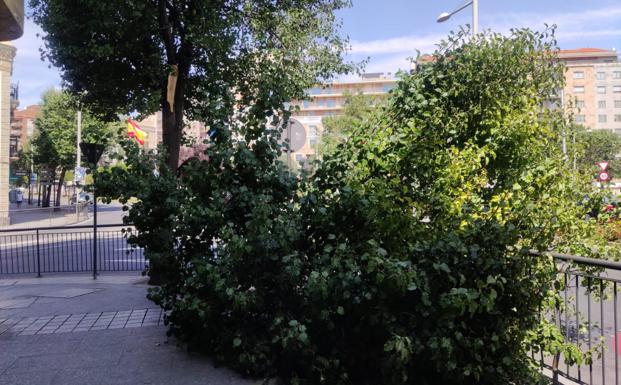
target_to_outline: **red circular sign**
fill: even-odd
[[[607,181],[609,178],[609,174],[605,171],[603,171],[599,173],[599,180],[603,182],[603,181]]]

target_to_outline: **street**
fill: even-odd
[[[31,229],[37,227],[29,223],[22,223],[0,233],[0,274],[31,274],[55,272],[76,272],[93,271],[93,230],[87,226],[93,226],[92,212],[89,219],[73,226],[68,226],[62,229],[55,229],[47,230],[43,227],[38,230],[19,230],[24,228]],[[132,248],[128,243],[121,227],[98,227],[100,226],[118,224],[122,223],[123,210],[120,204],[114,203],[109,205],[98,205],[97,258],[97,270],[102,271],[114,271],[143,270],[145,266],[145,260],[141,249]]]

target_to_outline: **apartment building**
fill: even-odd
[[[566,83],[563,95],[565,105],[574,105],[574,116],[575,122],[590,128],[607,130],[621,135],[621,64],[616,51],[593,48],[582,48],[571,50],[563,50],[559,52],[558,57],[566,66]]]
[[[348,94],[362,94],[372,97],[385,97],[395,86],[398,79],[390,73],[369,73],[361,75],[359,79],[334,82],[330,84],[315,87],[309,90],[309,99],[293,102],[292,105],[298,107],[291,117],[301,123],[306,133],[306,142],[303,147],[294,153],[295,160],[302,163],[317,156],[317,145],[323,131],[322,118],[329,116],[338,116],[344,113],[346,99]]]
[[[13,109],[11,116],[10,153],[10,157],[14,159],[17,155],[17,152],[24,147],[24,146],[34,133],[35,126],[34,123],[41,110],[41,105],[31,105],[22,110]]]

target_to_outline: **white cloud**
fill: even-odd
[[[11,43],[17,48],[15,60],[14,59],[12,82],[19,84],[19,90],[20,108],[24,108],[29,105],[39,103],[41,93],[50,88],[59,88],[60,82],[60,77],[57,69],[53,67],[48,69],[49,63],[41,61],[39,49],[43,44],[41,37],[36,36],[42,34],[41,29],[30,20],[26,19],[25,23],[23,36]]]
[[[548,15],[531,13],[507,13],[492,15],[482,15],[480,25],[482,29],[489,29],[502,33],[508,33],[511,28],[521,28],[525,27],[537,30],[543,29],[545,22],[549,25],[554,24],[558,26],[556,36],[562,47],[566,44],[590,38],[607,38],[621,36],[621,29],[618,28],[621,17],[621,4],[579,12],[557,13]],[[431,34],[411,35],[368,41],[352,41],[351,56],[359,59],[370,55],[370,60],[365,69],[366,72],[395,72],[399,69],[409,69],[410,64],[406,57],[415,56],[417,48],[422,53],[429,53],[434,51],[438,42],[445,38],[447,34],[429,33]]]
[[[351,54],[364,54],[368,55],[407,52],[413,52],[417,49],[423,52],[433,51],[435,48],[435,44],[445,36],[440,34],[428,34],[430,35],[416,36],[408,36],[398,37],[380,40],[376,40],[364,42],[358,41],[352,41],[352,45]]]

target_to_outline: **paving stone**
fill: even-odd
[[[19,309],[26,308],[36,301],[37,297],[26,297],[24,298],[20,298],[4,300],[0,300],[0,309]]]
[[[44,294],[38,295],[40,297],[65,298],[72,298],[100,291],[99,289],[91,289],[73,288],[64,289],[60,290],[50,291]]]
[[[57,370],[48,370],[46,371],[25,372],[21,373],[5,373],[0,375],[0,385],[50,385],[58,372]]]

